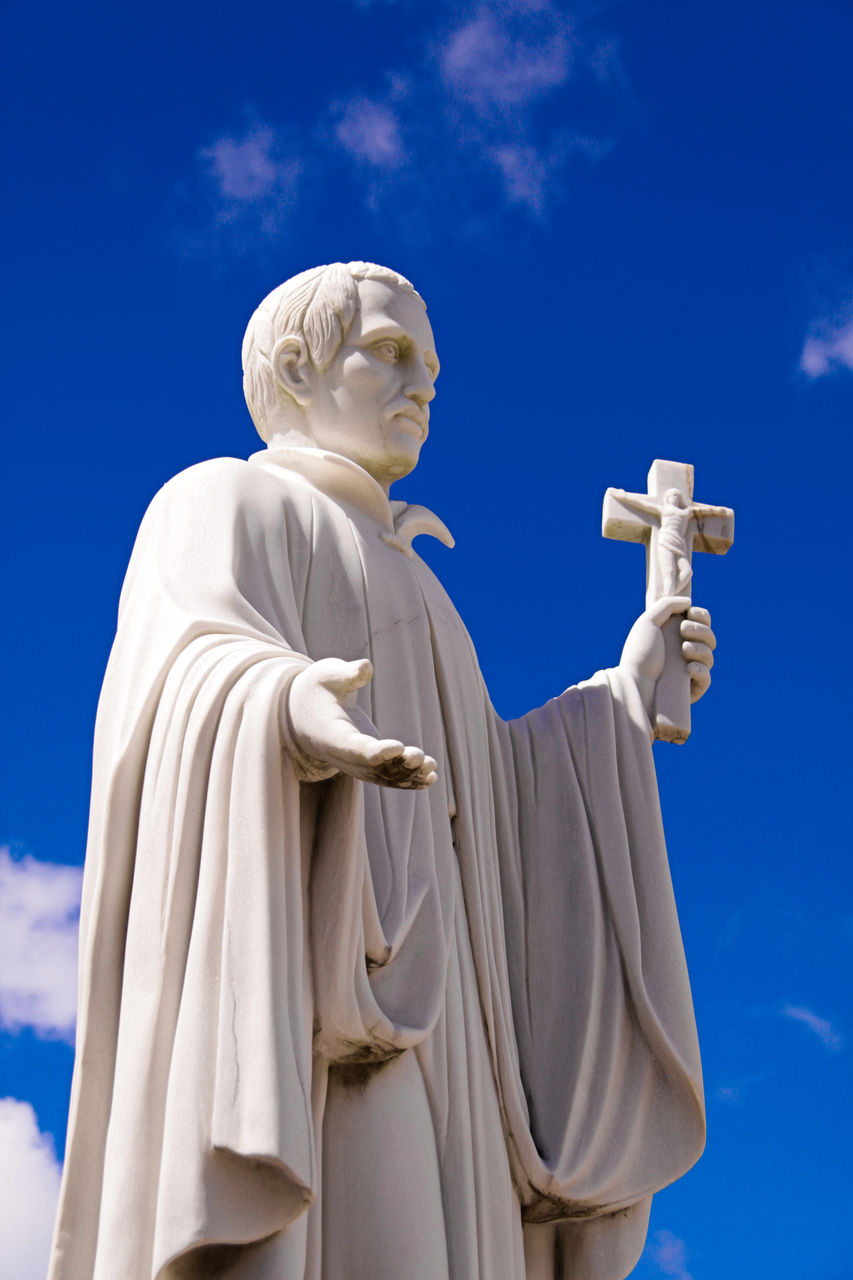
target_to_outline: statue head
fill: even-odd
[[[688,505],[682,493],[675,487],[667,489],[664,495],[664,502],[669,505],[683,509]]]
[[[250,318],[243,345],[244,392],[257,431],[268,444],[311,444],[343,454],[363,466],[386,487],[413,468],[426,433],[434,379],[439,369],[424,302],[405,278],[387,268],[361,262],[318,267],[295,276],[268,295]]]

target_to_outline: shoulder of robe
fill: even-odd
[[[270,515],[280,515],[282,503],[282,485],[261,468],[239,458],[224,457],[204,461],[189,467],[172,478],[158,491],[148,509],[151,515],[164,511],[177,511],[197,518],[207,511],[212,515],[230,510],[262,515],[265,507],[270,507]]]
[[[167,502],[171,499],[182,499],[195,495],[202,497],[211,495],[222,496],[231,493],[238,494],[243,490],[249,490],[254,470],[245,459],[223,457],[203,461],[193,465],[178,473],[163,485],[154,498],[154,502]]]

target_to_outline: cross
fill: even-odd
[[[608,488],[604,497],[602,528],[603,537],[646,544],[646,609],[666,595],[691,596],[693,550],[723,555],[734,542],[734,512],[728,508],[693,502],[693,465],[656,459],[649,470],[647,494],[628,493],[620,489]],[[690,733],[690,678],[681,655],[680,614],[664,624],[665,666],[656,688],[653,724],[656,738],[677,743],[685,742]]]

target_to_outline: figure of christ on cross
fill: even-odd
[[[650,495],[633,494],[617,488],[612,491],[624,504],[650,516],[658,524],[657,553],[663,595],[670,596],[687,595],[692,576],[691,553],[688,537],[691,522],[709,517],[729,518],[732,514],[729,508],[693,502],[676,487],[670,487],[665,492],[662,500]]]

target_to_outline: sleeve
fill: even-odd
[[[212,1243],[242,1245],[288,1225],[309,1205],[316,1187],[311,1090],[312,1020],[306,942],[306,886],[299,784],[283,750],[281,704],[290,681],[308,662],[299,625],[294,570],[302,552],[282,539],[281,502],[245,463],[226,460],[191,469],[161,490],[142,523],[122,594],[118,628],[99,707],[81,926],[80,1015],[67,1158],[50,1275],[53,1280],[171,1277],[179,1259]]]
[[[610,1280],[629,1274],[643,1248],[651,1194],[680,1176],[696,1161],[704,1145],[704,1110],[700,1059],[688,979],[665,847],[647,717],[633,681],[618,669],[601,673],[524,717],[496,728],[506,787],[498,809],[501,892],[520,1097],[507,1079],[503,1098],[522,1135],[516,1144],[522,1182],[528,1189],[524,1211],[528,1223],[548,1223],[564,1268],[548,1274]]]

